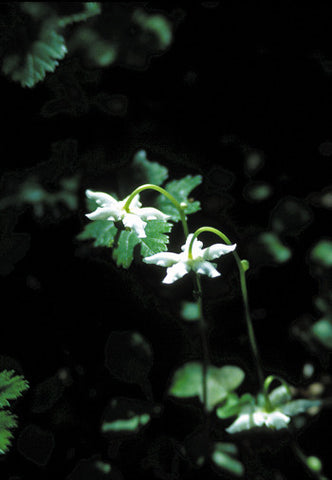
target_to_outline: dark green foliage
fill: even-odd
[[[124,382],[133,383],[140,385],[144,392],[150,396],[150,389],[148,376],[153,363],[153,353],[150,345],[146,339],[139,333],[135,331],[126,331],[124,332],[111,332],[107,341],[105,349],[105,364],[112,376]]]
[[[39,466],[45,466],[49,461],[55,446],[54,436],[53,436],[52,432],[45,430],[34,424],[30,424],[23,429],[18,439],[18,449],[23,456],[28,460]]]
[[[192,190],[202,183],[202,179],[201,175],[192,176],[188,175],[183,178],[178,180],[174,180],[166,184],[164,188],[180,203],[185,203],[186,207],[184,210],[186,214],[191,214],[196,212],[200,210],[200,201],[194,201],[190,196]],[[164,196],[160,196],[157,200],[157,208],[167,214],[172,216],[172,221],[178,221],[181,219],[180,215],[178,211],[171,201]]]

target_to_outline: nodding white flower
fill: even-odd
[[[216,264],[209,261],[231,252],[235,250],[236,245],[215,244],[202,250],[203,243],[195,238],[192,247],[192,254],[189,258],[189,247],[193,234],[189,234],[185,244],[181,247],[182,253],[163,252],[144,258],[143,261],[148,264],[155,264],[163,267],[167,267],[167,274],[162,283],[170,284],[181,278],[192,270],[197,273],[206,275],[212,278],[221,275],[215,268]]]
[[[262,409],[257,408],[252,412],[245,412],[239,415],[237,419],[226,429],[227,432],[233,434],[244,430],[248,430],[255,427],[260,427],[265,426],[271,429],[280,430],[278,429],[287,428],[291,418],[280,411],[276,410],[271,412],[267,412]]]
[[[140,239],[146,237],[145,231],[146,221],[158,219],[166,220],[171,217],[152,207],[141,208],[142,204],[139,200],[139,194],[134,197],[129,206],[128,211],[124,209],[124,207],[129,196],[127,196],[124,200],[118,201],[110,195],[102,192],[95,192],[90,190],[86,190],[86,196],[94,200],[99,205],[95,211],[85,215],[91,220],[100,220],[121,221],[125,227],[134,231]]]

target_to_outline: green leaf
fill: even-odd
[[[244,473],[244,468],[241,462],[232,456],[237,454],[237,448],[234,444],[228,443],[216,442],[214,446],[211,458],[215,465],[220,468],[227,471],[236,476],[242,476]]]
[[[132,17],[133,21],[139,25],[142,29],[150,33],[150,32],[156,37],[158,42],[161,49],[165,49],[171,44],[172,40],[172,25],[165,15],[157,14],[150,14],[139,8],[134,11]]]
[[[329,318],[322,318],[316,322],[311,326],[311,330],[315,338],[325,347],[329,349],[332,349],[332,324]]]
[[[221,419],[225,419],[239,414],[243,407],[254,404],[254,398],[251,394],[247,393],[239,397],[234,393],[230,393],[227,397],[223,405],[217,407],[216,412],[217,417]]]
[[[183,319],[190,322],[199,320],[200,316],[200,311],[198,303],[194,302],[188,302],[186,301],[182,303],[181,311],[180,314]]]
[[[207,371],[207,407],[210,412],[220,402],[227,397],[228,393],[237,388],[242,382],[244,378],[244,373],[239,367],[231,366],[216,367],[209,364]],[[185,364],[178,369],[173,376],[169,390],[169,394],[176,397],[184,398],[198,396],[201,402],[203,402],[203,368],[200,362],[193,361]]]
[[[131,264],[133,260],[134,256],[134,250],[135,246],[139,244],[141,239],[138,238],[134,231],[130,230],[123,230],[120,234],[117,244],[113,251],[112,257],[116,262],[117,266],[121,266],[127,269]]]
[[[84,11],[77,13],[60,18],[57,22],[58,26],[63,28],[70,24],[85,21],[91,17],[97,15],[101,13],[101,2],[86,2],[82,4]]]
[[[173,195],[176,200],[180,203],[185,203],[187,207],[183,210],[187,214],[195,213],[200,210],[200,201],[195,201],[190,198],[188,198],[192,190],[198,186],[202,181],[202,176],[198,175],[194,176],[189,175],[179,180],[175,180],[167,183],[165,186],[166,191]],[[178,211],[171,201],[166,198],[166,197],[162,195],[157,198],[157,208],[163,212],[171,216],[173,221],[178,221],[181,219],[180,215]]]
[[[148,401],[131,398],[120,397],[116,397],[111,399],[109,403],[106,407],[102,415],[101,428],[101,432],[112,437],[117,436],[129,436],[137,433],[155,417],[160,415],[161,411],[160,407]]]
[[[81,233],[77,235],[77,239],[82,240],[86,240],[93,239],[95,240],[93,244],[96,247],[111,247],[113,244],[118,231],[118,230],[112,221],[106,220],[95,220],[85,225],[84,229]]]
[[[322,267],[327,268],[332,268],[332,241],[327,239],[319,241],[312,249],[310,253],[310,260],[314,262]]]
[[[106,220],[96,220],[86,224],[82,232],[76,238],[80,240],[85,240],[94,239],[93,245],[96,247],[114,247],[112,255],[117,265],[127,269],[132,263],[134,256],[134,250],[136,245],[140,245],[141,251],[141,255],[144,257],[167,250],[167,245],[169,241],[167,234],[171,231],[172,225],[166,221],[162,220],[149,220],[145,228],[146,238],[138,238],[135,232],[131,230],[123,230],[119,233],[118,229],[112,221]]]
[[[259,242],[263,247],[267,253],[271,256],[274,261],[278,263],[283,263],[288,261],[291,257],[291,250],[283,244],[276,234],[272,232],[264,232],[259,237]]]
[[[259,202],[265,200],[271,196],[272,192],[272,188],[268,183],[264,182],[260,182],[256,181],[258,182],[251,182],[245,186],[244,190],[244,194],[245,198],[252,202]]]
[[[135,169],[135,176],[139,177],[141,181],[138,181],[138,183],[149,183],[157,185],[161,185],[167,179],[168,175],[168,169],[156,162],[152,162],[147,159],[146,150],[139,150],[135,155],[133,159],[132,165]]]
[[[319,400],[297,399],[292,401],[278,407],[278,411],[279,410],[286,415],[290,416],[294,416],[305,412],[309,409],[313,407],[320,407],[323,403]]]
[[[11,429],[17,427],[17,421],[15,416],[6,410],[1,410],[0,413],[0,454],[5,454],[8,450],[10,446],[11,440],[13,438],[13,434],[11,433]]]
[[[141,245],[141,255],[144,257],[150,256],[156,253],[167,251],[167,245],[169,242],[169,237],[164,233],[168,233],[172,230],[172,225],[166,221],[162,220],[149,220],[145,228],[146,238],[139,238]]]
[[[278,204],[271,213],[270,224],[272,228],[277,234],[298,235],[312,222],[313,215],[308,205],[301,199],[294,197],[285,197],[280,200]]]
[[[5,370],[0,373],[0,408],[9,406],[9,401],[14,400],[21,396],[23,392],[29,388],[28,383],[23,376],[19,375],[14,375],[14,370]]]
[[[123,431],[129,431],[133,433],[138,432],[141,427],[147,424],[150,420],[150,414],[143,414],[141,415],[137,415],[131,418],[127,419],[121,419],[115,420],[111,422],[104,422],[102,425],[102,432],[105,433],[112,431],[114,432]]]
[[[47,72],[53,72],[58,65],[60,59],[63,59],[67,52],[64,38],[53,29],[52,25],[45,25],[40,34],[39,39],[33,42],[26,53],[21,57],[17,54],[9,54],[4,57],[2,67],[3,73],[10,76],[15,82],[20,82],[22,86],[31,88],[37,83],[45,78]]]

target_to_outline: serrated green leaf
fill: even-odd
[[[200,210],[200,201],[193,201],[189,196],[193,189],[197,187],[202,181],[202,176],[198,175],[194,176],[188,175],[180,180],[176,180],[169,182],[165,185],[165,189],[180,203],[185,203],[186,205],[184,210],[185,214],[191,214],[196,212]],[[179,212],[170,200],[168,200],[164,195],[160,195],[157,200],[157,208],[163,212],[171,216],[173,221],[179,221],[181,218]]]
[[[20,82],[22,86],[31,88],[37,83],[45,78],[47,72],[54,71],[58,64],[58,60],[63,59],[67,51],[64,38],[53,29],[50,25],[46,25],[41,31],[39,39],[33,42],[30,46],[28,51],[21,57],[16,54],[10,54],[5,56],[3,60],[2,67],[3,73],[10,76],[15,81]]]
[[[9,406],[9,401],[14,400],[21,396],[23,392],[29,388],[28,383],[23,376],[14,374],[16,373],[12,370],[5,370],[0,373],[0,408]]]
[[[139,238],[141,245],[141,255],[145,257],[153,255],[156,253],[162,252],[167,250],[167,245],[169,242],[169,237],[164,233],[168,233],[172,230],[172,225],[166,221],[162,220],[149,220],[145,228],[146,238]]]
[[[217,442],[214,446],[211,458],[215,465],[220,468],[226,470],[234,475],[238,476],[242,476],[244,472],[244,468],[241,462],[230,455],[237,455],[237,447],[233,444],[228,443]]]
[[[139,150],[134,156],[132,164],[134,168],[138,171],[136,176],[140,177],[141,181],[140,183],[150,183],[156,185],[161,185],[168,177],[168,169],[164,166],[156,162],[152,162],[148,160],[145,150]]]
[[[130,266],[133,260],[134,256],[134,250],[135,246],[139,244],[141,239],[138,238],[134,231],[128,230],[123,230],[120,234],[117,244],[112,253],[113,258],[116,262],[117,266],[121,266],[126,269]]]
[[[207,407],[210,412],[220,402],[227,397],[230,392],[238,387],[242,382],[244,378],[244,373],[239,367],[233,366],[224,366],[219,368],[209,364],[207,371]],[[199,362],[188,362],[178,369],[173,376],[169,390],[169,394],[176,397],[184,398],[198,396],[201,402],[203,402],[203,365]]]
[[[16,427],[17,423],[16,416],[12,414],[6,410],[1,410],[0,413],[0,454],[5,454],[8,450],[10,446],[13,435],[11,429]]]
[[[118,231],[117,227],[114,224],[114,222],[107,220],[96,220],[85,225],[84,230],[78,234],[76,238],[80,240],[86,240],[93,239],[95,240],[93,244],[96,247],[111,247],[113,244]]]

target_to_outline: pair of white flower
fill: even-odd
[[[162,283],[170,284],[181,278],[192,270],[199,274],[207,275],[212,278],[220,276],[215,263],[211,263],[210,261],[235,250],[236,245],[216,244],[206,248],[202,249],[203,243],[195,237],[192,243],[191,254],[189,250],[193,234],[189,234],[184,245],[181,247],[182,253],[162,252],[144,258],[143,261],[148,264],[153,264],[167,268],[167,274]],[[139,195],[136,195],[130,204],[128,209],[124,208],[126,204],[128,197],[121,201],[117,201],[112,196],[102,192],[94,192],[87,189],[86,194],[88,198],[94,199],[99,206],[95,211],[85,215],[91,220],[100,220],[121,221],[125,227],[131,229],[137,234],[138,238],[146,238],[145,230],[146,220],[160,219],[165,220],[170,219],[171,217],[152,207],[141,208],[142,204],[139,200]]]

